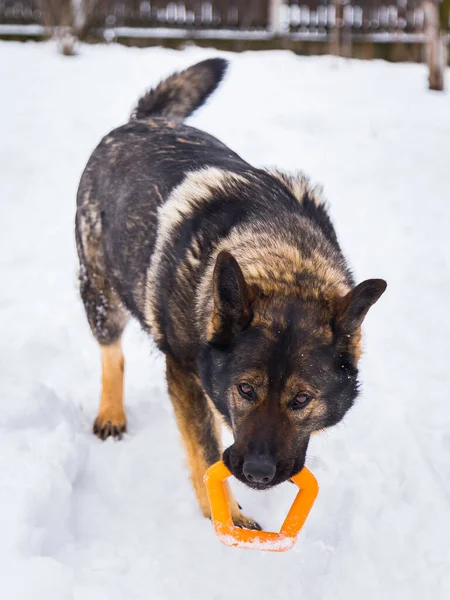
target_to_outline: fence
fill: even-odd
[[[320,54],[328,52],[337,55],[407,61],[421,61],[426,58],[429,69],[429,88],[443,90],[445,66],[448,62],[450,0],[208,0],[0,0],[0,37],[39,37],[55,33],[62,54],[74,54],[76,38],[111,41],[115,39],[124,43],[139,45],[163,44],[176,46],[191,38],[198,44],[214,45],[220,49],[234,50],[284,47],[303,54]]]
[[[165,0],[99,0],[93,17],[90,22],[91,29],[101,30],[120,27],[137,28],[165,28],[198,31],[203,29],[247,32],[251,35],[268,33],[291,37],[308,36],[329,36],[334,29],[342,29],[354,37],[392,37],[422,35],[424,28],[424,11],[420,0],[351,0],[347,2],[320,0],[279,1],[269,0],[213,0],[206,2],[198,0],[188,0],[173,2]],[[38,0],[0,0],[0,24],[13,25],[43,24],[45,20],[45,3]]]

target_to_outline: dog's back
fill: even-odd
[[[220,59],[211,59],[198,64],[179,74],[173,75],[140,99],[128,123],[114,130],[104,137],[91,156],[82,176],[77,196],[76,235],[82,275],[89,270],[108,274],[126,306],[141,322],[145,322],[143,311],[143,276],[155,244],[158,208],[168,197],[172,188],[179,184],[194,164],[201,166],[214,163],[214,159],[227,162],[234,167],[243,161],[212,136],[184,125],[181,120],[190,115],[205,101],[222,79],[227,63]]]

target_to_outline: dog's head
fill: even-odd
[[[236,260],[229,253],[221,252],[218,257],[214,273],[214,310],[209,332],[209,343],[205,345],[199,362],[202,386],[217,408],[231,422],[235,443],[224,452],[223,459],[235,477],[253,488],[262,489],[276,485],[295,475],[303,467],[310,437],[313,432],[338,423],[352,405],[358,393],[357,364],[360,353],[360,327],[367,312],[385,290],[387,284],[381,280],[370,280],[363,282],[346,295],[327,302],[302,300],[299,296],[262,296],[248,285]]]

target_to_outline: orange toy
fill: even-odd
[[[279,533],[266,531],[259,531],[239,528],[234,526],[224,484],[224,480],[231,476],[231,473],[222,461],[218,461],[207,470],[204,479],[211,509],[212,519],[216,534],[222,543],[235,547],[280,552],[291,549],[294,545],[298,535],[307,518],[317,496],[319,488],[314,475],[305,467],[291,479],[300,489],[282,525]]]

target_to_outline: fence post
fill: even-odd
[[[342,29],[343,9],[343,5],[341,0],[331,0],[335,11],[334,26],[331,28],[329,36],[330,40],[330,54],[337,56],[341,56],[341,50],[342,34],[341,36]]]
[[[446,11],[440,11],[439,3],[435,0],[424,0],[425,30],[426,57],[429,70],[429,89],[440,91],[444,90],[444,76],[447,59],[447,41],[445,31],[448,27],[448,2],[445,2]],[[447,19],[447,23],[441,22],[442,12],[446,12]]]
[[[341,45],[341,55],[348,58],[351,58],[353,53],[352,22],[350,17],[351,15],[350,11],[347,9],[351,9],[351,2],[348,0],[342,0],[342,25],[341,34],[342,38]]]
[[[281,18],[281,8],[284,3],[284,0],[269,0],[270,3],[269,8],[269,30],[276,35],[281,35],[283,32],[283,26]]]

